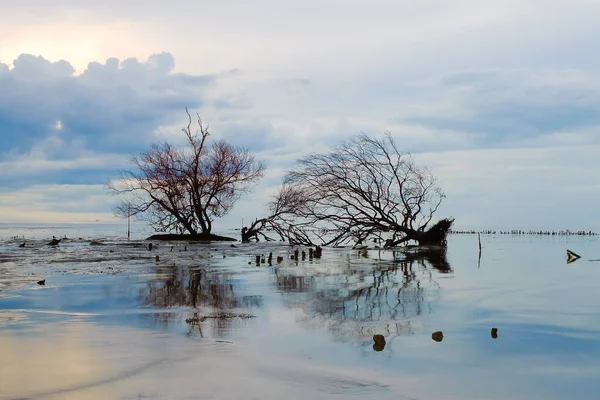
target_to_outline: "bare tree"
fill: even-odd
[[[367,240],[382,241],[389,247],[413,240],[421,244],[445,245],[446,236],[453,221],[445,218],[426,230],[445,196],[430,170],[416,165],[411,155],[400,152],[390,134],[383,139],[374,139],[361,134],[342,144],[327,154],[310,154],[299,159],[295,168],[286,174],[283,187],[272,204],[272,210],[279,208],[284,210],[268,221],[281,236],[297,244],[313,245],[318,242],[323,245],[337,245],[350,242],[361,244]]]
[[[186,107],[188,123],[182,130],[186,138],[186,148],[177,148],[167,143],[152,145],[150,149],[132,156],[131,162],[135,169],[121,172],[120,181],[108,183],[109,190],[126,198],[114,209],[116,214],[122,216],[133,215],[144,216],[157,231],[197,234],[210,234],[213,220],[227,214],[243,193],[250,191],[255,182],[263,176],[265,166],[246,150],[234,146],[222,140],[215,141],[210,146],[206,143],[210,132],[198,115],[197,122],[199,128],[197,132],[192,132],[192,118]]]

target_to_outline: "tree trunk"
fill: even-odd
[[[426,246],[428,245],[445,247],[447,235],[454,220],[452,219],[444,219],[439,221],[428,230],[427,231],[413,230],[402,230],[405,236],[400,239],[395,241],[391,240],[386,241],[385,247],[393,247],[410,240],[414,240],[421,246]]]
[[[258,241],[257,233],[256,231],[252,229],[248,229],[247,227],[243,227],[241,231],[242,243],[249,243],[250,239],[254,238]]]

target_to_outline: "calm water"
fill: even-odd
[[[476,236],[450,236],[447,255],[406,256],[371,249],[365,257],[353,249],[325,249],[322,260],[292,261],[290,248],[279,244],[160,244],[150,252],[143,241],[125,241],[122,226],[61,226],[47,227],[0,227],[0,398],[89,399],[326,399],[330,398],[421,399],[597,399],[600,386],[600,260],[600,240],[594,237],[482,236],[482,258],[479,266]],[[272,253],[285,258],[281,264],[255,266],[255,255]],[[373,349],[372,334],[384,334],[387,344],[380,352]],[[54,235],[69,238],[55,248],[44,245]],[[581,260],[566,264],[566,248],[582,255]],[[444,331],[441,343],[431,339],[434,331]],[[105,245],[90,245],[90,239],[100,239]],[[497,339],[490,335],[492,326],[498,329]],[[138,231],[134,238],[143,238],[146,232]],[[45,278],[45,286],[35,283]]]

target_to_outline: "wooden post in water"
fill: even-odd
[[[481,253],[482,245],[481,247],[480,233],[478,233],[478,243],[479,247],[478,264],[478,268],[480,267]]]
[[[128,211],[127,228],[127,237],[129,241],[130,239],[130,202],[128,205]]]

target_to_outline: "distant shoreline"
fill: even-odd
[[[582,230],[578,231],[562,230],[551,230],[553,231],[545,230],[538,230],[540,231],[531,230],[527,231],[523,230],[511,230],[507,231],[501,230],[452,230],[448,233],[453,234],[464,234],[471,235],[475,234],[510,235],[539,235],[562,236],[595,236],[599,234],[591,230],[587,231]]]

